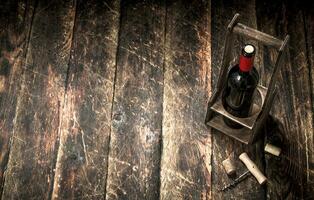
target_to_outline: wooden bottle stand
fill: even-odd
[[[225,134],[237,140],[246,144],[253,143],[257,137],[258,133],[264,122],[271,108],[276,92],[276,83],[279,71],[284,62],[284,56],[287,49],[289,38],[288,34],[283,41],[272,36],[252,28],[246,26],[238,22],[239,14],[235,14],[227,28],[227,31],[224,48],[223,58],[217,85],[209,101],[207,111],[205,123],[209,126],[216,129]],[[253,39],[263,44],[274,48],[279,51],[272,76],[268,88],[260,85],[257,86],[256,98],[259,98],[259,104],[253,104],[252,115],[246,118],[242,118],[236,117],[228,113],[223,107],[221,98],[223,89],[227,80],[228,69],[232,58],[232,51],[234,44],[235,35],[241,35],[251,39]],[[223,118],[224,116],[243,126],[241,129],[235,129],[231,128],[224,123]]]

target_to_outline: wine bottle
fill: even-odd
[[[254,64],[255,48],[252,44],[247,44],[242,48],[242,52],[239,59],[239,63],[232,67],[228,73],[227,82],[222,94],[222,100],[225,110],[234,116],[242,118],[249,116],[252,108],[253,95],[259,81],[259,75],[256,69],[253,65]],[[227,125],[233,128],[242,128],[242,126],[235,122],[225,117],[224,116],[224,120]]]

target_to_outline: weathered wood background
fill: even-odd
[[[219,199],[314,199],[314,57],[314,3],[293,1],[193,0],[103,0],[54,0],[50,1],[32,0],[1,0],[0,5],[0,194],[1,200],[14,199]],[[217,81],[222,55],[226,26],[236,12],[241,14],[241,22],[282,39],[289,33],[291,37],[289,51],[279,77],[279,93],[264,129],[265,136],[254,145],[246,146],[224,136],[217,131],[208,129],[204,124],[207,102]],[[223,192],[219,189],[230,182],[220,163],[229,156],[237,155],[244,151],[248,152],[269,179],[265,186],[260,186],[252,176],[230,190]],[[267,85],[273,68],[276,51],[257,43],[256,65],[262,77],[261,84]],[[282,147],[283,153],[280,159],[263,153],[263,147],[266,142],[272,142]],[[241,44],[248,40],[238,36],[234,52],[235,60]],[[246,169],[241,162],[236,161],[238,175]]]

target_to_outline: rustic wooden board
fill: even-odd
[[[313,104],[314,96],[314,14],[313,12],[314,6],[309,6],[307,5],[304,10],[304,15],[305,25],[307,44],[307,53],[309,64],[309,74],[311,81],[311,87],[312,111],[314,114],[314,102]],[[308,184],[307,191],[309,195],[310,198],[314,198],[314,195],[312,191],[314,190],[314,135],[312,134],[313,135],[308,135],[307,143],[308,143],[307,149],[308,153],[308,165],[309,169],[307,173],[308,173],[308,178],[307,180]]]
[[[74,27],[72,47],[65,103],[62,112],[62,118],[60,145],[57,159],[53,198],[70,199],[102,199],[105,194],[107,171],[112,102],[113,96],[114,77],[116,64],[116,58],[117,42],[119,26],[119,1],[85,1],[81,0],[77,2],[76,16]]]
[[[286,28],[291,37],[291,41],[290,43],[291,47],[289,52],[290,56],[290,63],[291,71],[294,108],[295,109],[296,129],[292,129],[290,133],[287,133],[289,142],[293,145],[295,143],[297,150],[297,155],[292,154],[290,157],[292,161],[298,163],[299,170],[297,170],[298,174],[295,178],[300,185],[302,192],[300,197],[306,199],[314,198],[313,191],[314,188],[308,188],[310,180],[309,181],[311,170],[314,170],[313,165],[311,168],[309,162],[310,154],[313,154],[313,142],[314,128],[313,113],[312,107],[314,103],[312,97],[314,89],[311,81],[311,66],[310,66],[307,54],[306,37],[304,22],[304,16],[302,11],[300,2],[293,2],[286,5],[287,9]],[[312,4],[308,3],[309,7]],[[297,191],[296,195],[298,195]]]
[[[112,118],[111,136],[109,156],[109,162],[106,195],[106,199],[158,199],[159,193],[160,149],[162,117],[163,68],[165,17],[165,7],[163,1],[144,1],[146,2],[129,0],[121,3],[121,16],[119,40],[119,45],[117,57],[117,67]]]
[[[268,128],[266,128],[267,138],[266,142],[270,142],[278,146],[284,146],[280,144],[282,139],[280,132],[283,129],[280,123],[284,122],[288,127],[290,121],[294,121],[290,114],[294,112],[292,104],[291,83],[288,85],[291,76],[287,69],[287,64],[285,63],[284,67],[281,71],[280,78],[279,91],[285,91],[278,95],[271,112],[274,116],[279,118],[282,122],[279,122],[274,119],[270,119],[267,123]],[[267,189],[267,198],[271,199],[275,198],[279,199],[283,199],[291,196],[292,191],[290,190],[293,180],[284,169],[287,169],[283,166],[289,164],[284,161],[283,164],[277,159],[270,155],[265,155],[266,167],[266,174],[268,178]],[[268,2],[258,3],[257,6],[258,28],[262,31],[280,38],[284,37],[284,25],[285,11],[281,2],[274,3],[270,1],[266,1]],[[267,82],[272,71],[277,54],[276,55],[276,50],[270,48],[264,47],[264,53],[263,57],[264,67],[265,68],[263,76],[264,81]],[[265,6],[269,8],[265,13]],[[282,117],[286,115],[286,118]]]
[[[165,54],[166,60],[165,64],[164,89],[162,140],[161,184],[160,199],[211,199],[211,137],[210,132],[206,127],[204,123],[208,98],[211,92],[210,87],[211,76],[210,65],[210,28],[211,24],[210,15],[210,1],[192,1],[188,3],[184,1],[167,1],[166,50]]]
[[[54,172],[56,156],[56,151],[58,148],[58,133],[60,122],[60,112],[64,98],[65,84],[65,80],[71,44],[75,10],[75,3],[72,1],[54,1],[47,4],[43,1],[39,1],[38,6],[36,7],[25,64],[24,65],[25,71],[22,78],[23,80],[17,101],[12,142],[2,199],[50,199],[53,185]]]
[[[34,8],[34,1],[17,1],[1,1],[0,6],[0,53],[1,51],[0,60],[0,198],[2,193],[5,172],[8,160],[10,149],[10,142],[12,130],[12,123],[15,114],[16,98],[16,94],[19,89],[20,84],[20,80],[19,78],[23,72],[22,66],[23,66],[25,60],[29,34]]]
[[[99,199],[105,197],[109,199],[305,199],[312,199],[314,187],[313,99],[314,71],[314,27],[313,6],[305,3],[264,1],[223,1],[189,1],[144,1],[132,0],[122,1],[122,16],[120,21],[120,2],[112,0],[106,2],[75,0],[45,2],[32,0],[0,1],[0,198],[5,199]],[[284,150],[281,159],[265,154],[265,173],[268,178],[267,187],[260,187],[252,176],[227,192],[217,191],[225,184],[230,182],[220,163],[233,152],[237,155],[246,150],[263,170],[263,140],[253,147],[247,147],[213,130],[207,129],[203,123],[208,99],[218,77],[226,26],[236,11],[241,14],[241,22],[282,39],[287,32],[292,36],[287,62],[280,74],[279,94],[265,128],[266,141],[280,145]],[[265,67],[258,69],[262,77],[261,84],[267,85],[276,55],[275,50],[258,45],[257,65]],[[238,176],[246,169],[238,159],[236,163]],[[236,44],[234,54],[236,63],[242,37]]]
[[[291,37],[290,46],[285,65],[281,70],[279,81],[279,93],[272,110],[272,114],[275,118],[267,125],[267,141],[281,145],[283,149],[283,153],[280,159],[273,157],[275,156],[266,155],[266,172],[269,180],[267,189],[267,199],[284,199],[288,198],[309,199],[313,197],[312,191],[309,187],[311,169],[310,158],[313,151],[313,112],[311,75],[311,69],[307,55],[306,33],[304,28],[304,18],[301,5],[297,3],[291,2],[287,4],[276,3],[269,1],[257,5],[257,15],[260,20],[258,24],[261,30],[278,37],[282,38],[288,33]],[[264,62],[269,67],[274,61],[276,55],[273,50],[265,47]],[[269,77],[271,70],[264,74]],[[269,7],[266,13],[263,7]],[[275,13],[271,17],[270,13]]]
[[[0,139],[0,193],[1,196],[4,179],[4,174],[6,167],[10,150],[9,144],[11,135],[13,117],[14,119],[16,100],[16,92],[19,87],[19,78],[23,70],[21,68],[24,61],[31,21],[33,13],[34,1],[2,1],[0,6],[1,10],[1,14],[0,21],[1,19],[0,30],[0,43],[1,41],[0,50],[1,54],[0,61],[1,64],[0,69]]]
[[[214,199],[265,199],[265,188],[259,185],[255,178],[252,175],[232,189],[222,192],[220,190],[224,185],[230,184],[232,179],[228,177],[222,165],[222,161],[226,159],[230,156],[235,160],[236,170],[237,168],[236,176],[241,175],[246,169],[245,167],[237,157],[243,152],[248,152],[250,157],[258,166],[263,171],[263,158],[262,145],[263,141],[260,141],[253,145],[246,146],[224,135],[216,130],[211,131],[213,135],[212,170],[212,195]],[[225,38],[226,28],[235,13],[240,13],[240,22],[252,28],[256,28],[255,1],[245,1],[235,0],[226,2],[222,1],[217,1],[213,2],[212,7],[212,61],[211,65],[212,69],[212,88],[217,83],[223,52],[223,47]],[[240,37],[236,37],[233,54],[234,56],[233,63],[238,61],[238,57],[243,43],[251,42],[253,41]],[[260,66],[260,52],[258,51],[255,57],[255,62],[256,66]]]

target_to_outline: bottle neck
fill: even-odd
[[[254,56],[249,57],[242,55],[241,54],[239,61],[239,65],[240,71],[246,73],[250,72],[251,68],[252,69],[254,61]]]

